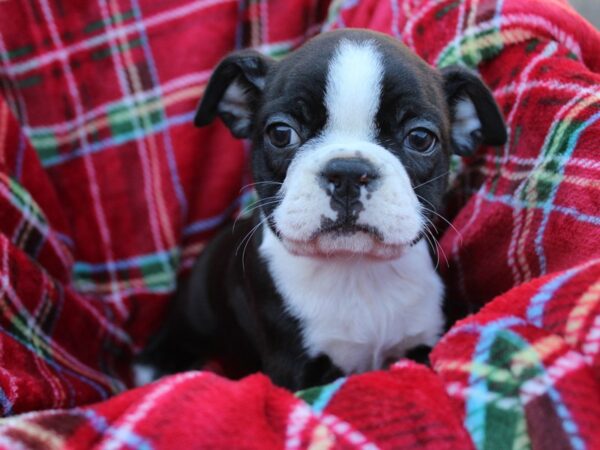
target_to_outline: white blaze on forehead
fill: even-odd
[[[384,69],[381,55],[374,42],[368,41],[356,42],[343,39],[339,45],[329,65],[325,97],[325,105],[327,109],[328,119],[325,132],[360,138],[374,138],[376,125],[376,117],[379,107],[382,81]]]

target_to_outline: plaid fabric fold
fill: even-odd
[[[453,399],[477,448],[496,448],[499,442],[508,442],[534,448],[600,448],[600,436],[597,431],[600,422],[600,260],[594,260],[552,276],[543,277],[514,289],[487,305],[480,313],[457,324],[436,347],[433,356],[433,364],[436,371],[444,380],[447,391]]]
[[[189,448],[530,448],[600,449],[600,296],[598,175],[600,162],[596,149],[600,134],[600,34],[561,0],[334,0],[239,0],[102,0],[96,1],[18,0],[0,2],[0,401],[4,419],[0,419],[0,447],[11,448]],[[179,274],[184,275],[208,238],[247,201],[246,145],[233,139],[220,122],[199,131],[191,125],[194,109],[216,62],[230,50],[250,46],[278,58],[320,31],[342,27],[368,27],[397,37],[436,67],[460,64],[478,71],[492,88],[509,125],[509,141],[504,148],[484,148],[472,159],[456,160],[446,210],[443,215],[440,257],[451,304],[458,310],[484,310],[456,325],[434,350],[432,370],[402,361],[387,371],[354,376],[295,396],[271,385],[264,376],[252,376],[236,383],[205,372],[181,374],[139,389],[129,390],[131,356],[158,326]]]

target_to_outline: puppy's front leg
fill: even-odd
[[[304,366],[302,377],[305,387],[316,386],[328,384],[345,375],[331,360],[328,355],[322,354],[307,361]]]
[[[287,349],[280,349],[272,353],[265,359],[264,371],[271,379],[276,384],[292,391],[300,390],[330,383],[343,376],[343,372],[335,365],[327,355],[322,354],[316,357],[312,358],[307,355],[303,352],[296,352],[292,353]]]

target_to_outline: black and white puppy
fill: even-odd
[[[281,61],[275,61],[251,50],[236,51],[222,60],[210,80],[194,121],[198,127],[209,124],[219,115],[236,137],[252,139],[251,166],[260,203],[259,215],[219,234],[208,246],[196,264],[187,285],[180,290],[168,322],[145,352],[142,363],[153,370],[150,378],[199,366],[209,358],[219,357],[237,366],[227,366],[229,372],[264,371],[275,383],[293,390],[328,382],[339,376],[381,368],[418,346],[433,346],[443,331],[443,285],[434,268],[424,237],[445,192],[451,154],[470,155],[482,144],[499,145],[506,141],[505,125],[493,97],[477,76],[461,68],[436,71],[391,37],[369,31],[348,29],[319,35]],[[247,243],[242,240],[256,230]]]

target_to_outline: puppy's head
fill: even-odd
[[[219,115],[236,137],[253,139],[252,168],[257,190],[263,204],[262,211],[270,227],[291,253],[313,256],[357,254],[378,258],[395,258],[421,237],[435,210],[439,207],[446,186],[450,154],[470,155],[482,144],[500,145],[506,141],[505,125],[490,92],[477,76],[459,67],[437,72],[398,42],[384,35],[362,30],[341,30],[320,35],[278,63],[251,50],[235,52],[224,59],[215,70],[198,109],[195,122],[198,126],[206,125]]]

